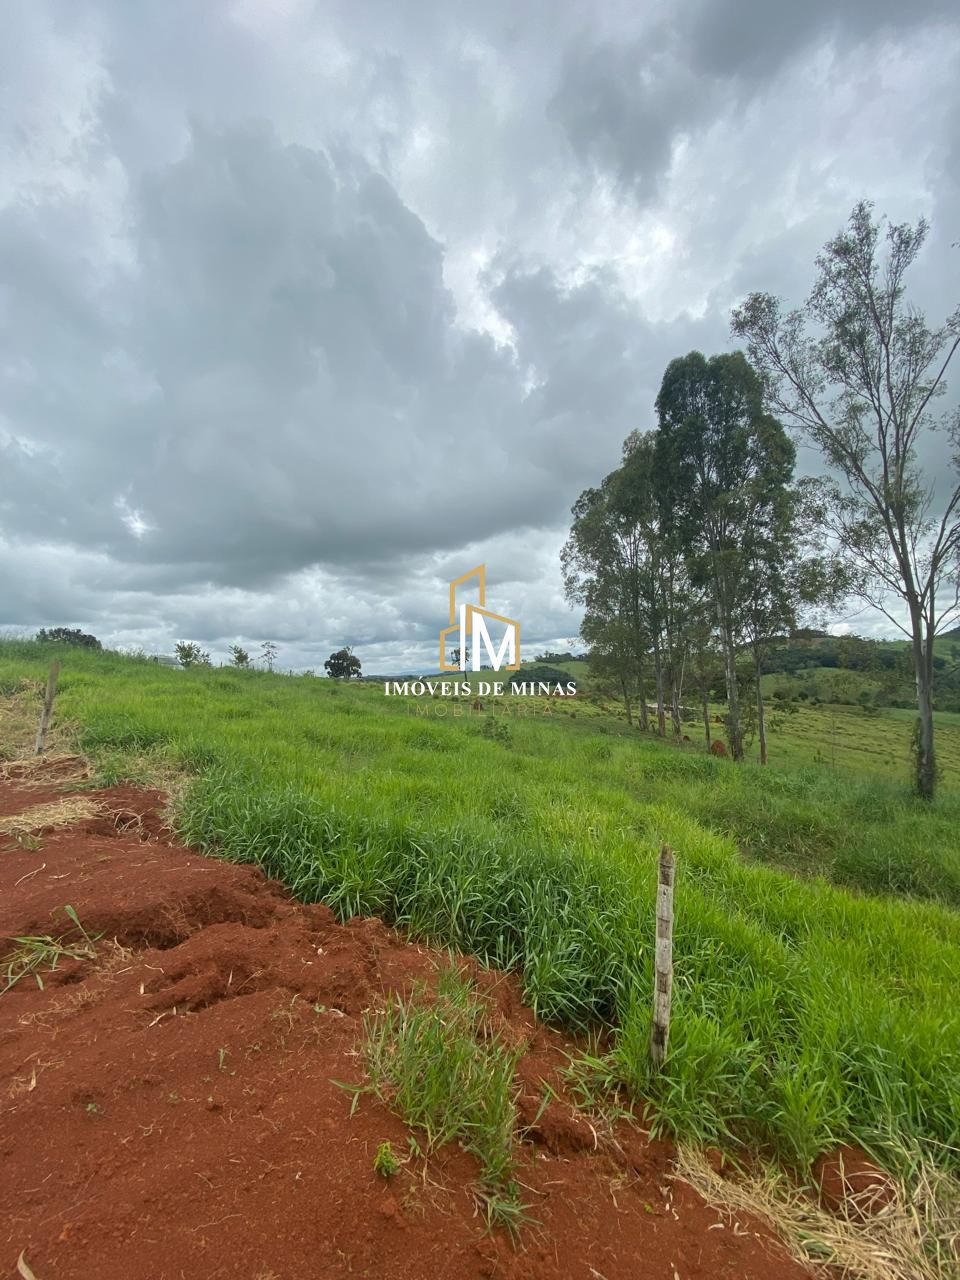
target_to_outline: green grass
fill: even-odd
[[[874,1145],[926,1142],[942,1163],[960,1162],[960,884],[956,832],[960,827],[960,795],[947,784],[933,806],[911,798],[904,771],[859,773],[847,762],[813,764],[795,726],[771,737],[775,760],[795,749],[794,763],[739,767],[626,731],[623,721],[580,699],[545,715],[503,716],[504,733],[482,730],[492,713],[421,715],[376,687],[221,670],[180,672],[109,655],[64,653],[58,714],[76,722],[83,750],[112,763],[130,754],[140,775],[150,763],[193,773],[178,819],[184,836],[204,849],[263,867],[306,901],[327,901],[341,917],[375,913],[425,939],[447,944],[520,974],[528,1000],[540,1016],[575,1028],[616,1027],[612,1073],[649,1104],[654,1126],[705,1140],[764,1147],[799,1165],[839,1139]],[[677,850],[675,1011],[667,1070],[653,1078],[647,1068],[657,851],[664,840]],[[43,674],[50,655],[35,646],[0,645],[0,687]],[[851,710],[850,758],[866,748],[853,732],[858,723],[875,735],[879,721]],[[891,733],[909,734],[908,720],[882,720]]]
[[[525,1217],[515,1173],[516,1111],[514,1071],[523,1046],[509,1048],[489,1029],[483,1004],[469,979],[452,965],[439,972],[434,994],[421,985],[407,1000],[393,995],[384,1008],[364,1018],[365,1054],[371,1090],[411,1125],[424,1130],[428,1151],[454,1140],[479,1160],[481,1174],[478,1192],[491,1221],[515,1230]],[[391,1166],[380,1154],[374,1168],[385,1174],[399,1171],[395,1156]]]
[[[885,708],[876,716],[868,716],[859,708],[847,705],[827,705],[818,707],[803,706],[795,715],[774,716],[774,726],[768,734],[773,770],[793,769],[810,765],[858,779],[868,776],[903,784],[910,776],[910,740],[916,712],[901,708]],[[936,748],[941,776],[941,791],[957,795],[960,789],[960,714],[952,712],[935,712]],[[747,758],[758,759],[758,747],[754,741]]]

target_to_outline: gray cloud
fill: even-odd
[[[761,0],[706,0],[690,9],[686,34],[694,67],[723,76],[766,80],[776,75],[786,63],[802,55],[812,46],[833,43],[841,49],[887,37],[916,33],[917,29],[955,19],[955,9],[949,0],[918,0],[907,6],[896,0],[847,0],[841,5],[828,0],[814,0],[798,5],[772,5]]]
[[[10,6],[0,73],[0,626],[77,623],[117,642],[167,649],[177,637],[195,637],[222,653],[230,642],[279,639],[290,664],[319,666],[331,647],[353,640],[377,667],[430,665],[447,580],[482,560],[533,644],[567,641],[578,625],[561,598],[558,559],[572,500],[616,464],[627,431],[652,425],[653,401],[666,361],[685,350],[728,347],[728,309],[748,288],[770,288],[798,302],[809,286],[815,252],[863,195],[899,220],[931,213],[935,231],[916,279],[919,299],[936,316],[951,302],[945,256],[960,234],[956,152],[958,26],[946,4],[844,6],[706,2],[682,11],[620,3],[492,4],[325,6],[323,20],[309,0],[130,6],[121,0],[23,0]]]

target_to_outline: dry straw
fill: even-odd
[[[850,1196],[847,1205],[836,1213],[824,1210],[808,1192],[789,1180],[783,1172],[771,1167],[733,1179],[721,1176],[712,1168],[700,1150],[681,1146],[676,1163],[676,1173],[708,1201],[729,1212],[746,1212],[768,1221],[798,1260],[822,1269],[822,1274],[849,1280],[957,1280],[960,1275],[960,1184],[924,1157],[914,1159],[909,1189],[901,1185],[892,1200],[875,1211],[863,1214],[861,1202],[871,1198],[872,1188]]]
[[[33,806],[16,814],[0,816],[0,834],[17,836],[35,833],[45,829],[65,827],[96,815],[102,807],[99,802],[83,796],[69,796],[61,799]]]

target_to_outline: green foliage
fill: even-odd
[[[235,667],[245,669],[249,667],[250,661],[249,653],[239,645],[232,645],[229,650],[231,663]]]
[[[209,652],[205,651],[195,642],[179,641],[175,646],[176,656],[181,666],[185,668],[200,666],[208,667],[211,665]]]
[[[101,642],[91,634],[84,633],[79,629],[69,629],[65,627],[57,627],[49,629],[40,629],[35,637],[39,643],[67,645],[98,650],[102,649]]]
[[[389,1179],[397,1175],[401,1169],[401,1165],[389,1141],[384,1141],[378,1148],[373,1163],[374,1171],[383,1178]]]
[[[481,724],[480,735],[492,741],[499,742],[504,745],[509,745],[512,740],[512,736],[509,724],[502,718],[494,714],[485,717]]]
[[[512,1229],[522,1222],[524,1209],[515,1175],[516,1084],[513,1075],[523,1046],[509,1048],[489,1027],[482,1002],[468,979],[452,965],[438,974],[435,996],[422,985],[406,1000],[392,995],[384,1009],[364,1018],[365,1051],[372,1090],[407,1122],[425,1131],[428,1151],[454,1140],[478,1159],[481,1169],[480,1195],[493,1221]]]
[[[352,648],[348,646],[331,654],[324,664],[327,675],[333,678],[343,678],[347,679],[361,676],[361,662],[353,653]]]

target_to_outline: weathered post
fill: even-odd
[[[53,706],[61,664],[55,660],[51,665],[46,690],[36,741],[35,752],[36,756],[42,754],[52,714]]]
[[[673,974],[672,949],[673,921],[674,917],[673,900],[675,872],[675,858],[670,846],[663,844],[659,858],[657,904],[654,999],[650,1050],[654,1069],[659,1071],[665,1060],[668,1046]]]

